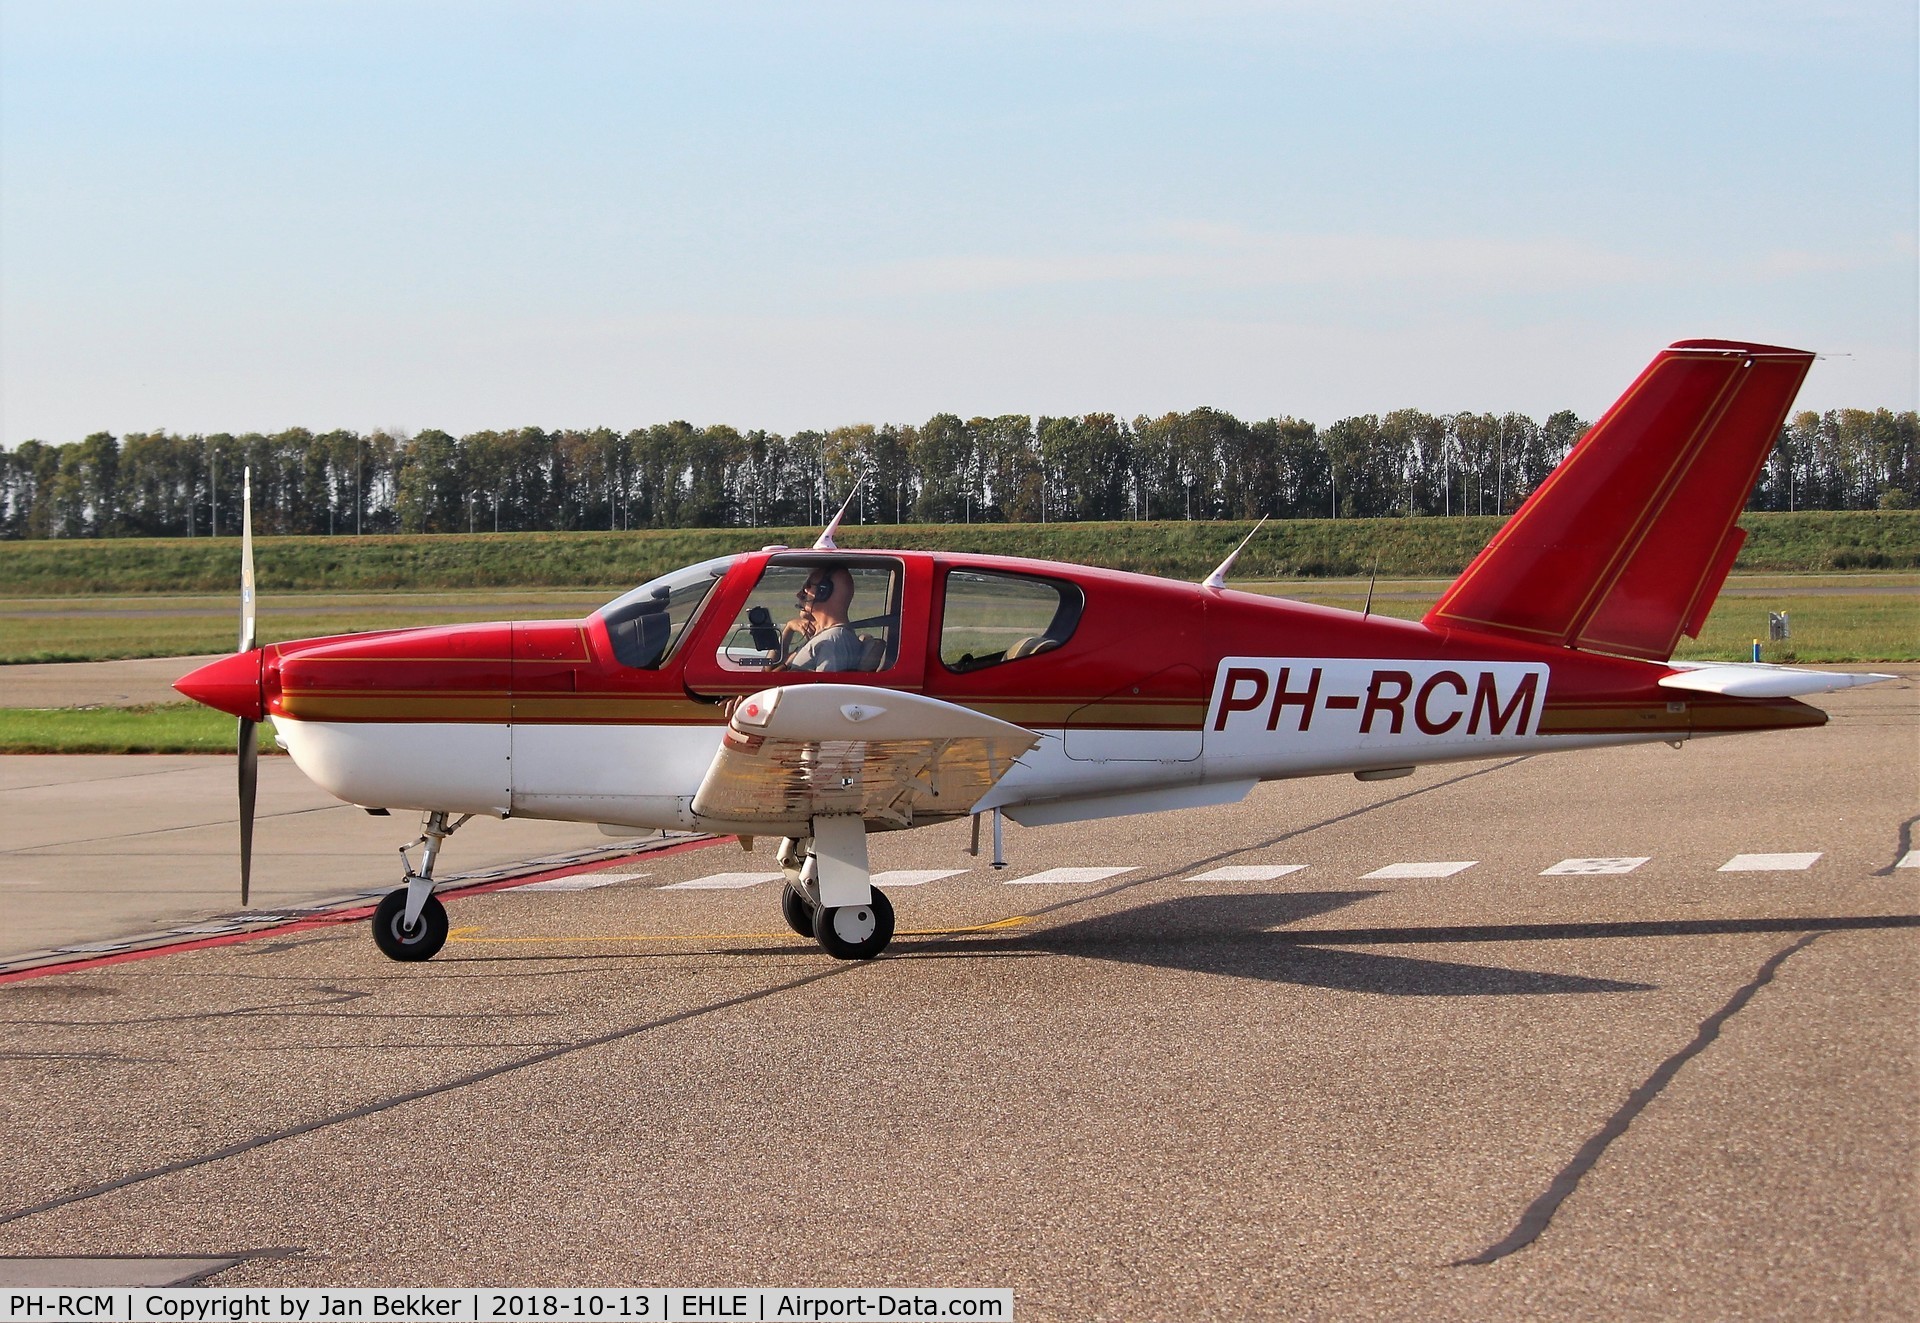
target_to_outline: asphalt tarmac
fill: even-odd
[[[273,916],[354,902],[398,885],[402,869],[396,850],[419,832],[419,814],[371,816],[312,785],[285,756],[261,759],[250,910],[239,907],[236,768],[232,756],[0,756],[0,939],[0,978],[13,969],[86,952],[192,936],[191,930],[257,924]],[[594,825],[475,819],[461,829],[440,879],[541,872],[569,858],[618,852],[626,843],[604,836]]]
[[[452,900],[453,942],[431,964],[398,966],[376,954],[363,923],[314,922],[242,941],[0,983],[0,1256],[178,1256],[211,1285],[1007,1285],[1020,1318],[1898,1318],[1920,1298],[1920,856],[1920,723],[1910,677],[1821,700],[1836,719],[1819,730],[1436,768],[1384,784],[1335,779],[1263,786],[1241,806],[1035,830],[1008,827],[1008,870],[967,857],[964,825],[874,838],[874,868],[968,871],[892,891],[903,935],[880,961],[840,965],[781,926],[775,885],[678,887],[723,873],[771,872],[771,842],[678,849],[563,879],[573,890],[511,888]],[[1054,868],[1123,870],[1097,879],[1023,883]]]

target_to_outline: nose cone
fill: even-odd
[[[174,688],[189,698],[206,706],[257,722],[264,719],[265,709],[262,679],[263,650],[255,649],[222,658],[197,669],[175,682]]]

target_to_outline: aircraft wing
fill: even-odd
[[[803,833],[815,816],[857,815],[869,822],[905,826],[920,818],[963,816],[1040,738],[1030,731],[961,706],[912,693],[868,686],[821,683],[768,688],[740,699],[734,709],[722,744],[694,797],[693,811],[704,819]]]

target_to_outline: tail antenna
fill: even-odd
[[[843,518],[848,511],[860,489],[860,485],[857,481],[845,501],[812,546],[816,550],[838,550],[835,535]]]
[[[1379,560],[1379,552],[1376,550],[1367,593],[1363,610],[1363,618],[1370,617],[1371,604],[1377,579]]]
[[[1213,571],[1203,581],[1203,586],[1215,590],[1225,589],[1225,577],[1240,554],[1264,525],[1269,516],[1263,515],[1256,525]]]

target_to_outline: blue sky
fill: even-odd
[[[878,4],[0,3],[0,440],[72,440],[91,431],[640,425],[675,418],[781,430],[998,412],[1151,414],[1198,405],[1319,420],[1398,407],[1601,411],[1667,341],[1711,334],[1822,350],[1801,405],[1914,408],[1920,385],[1920,158],[1915,5],[1904,3],[1496,3]]]

